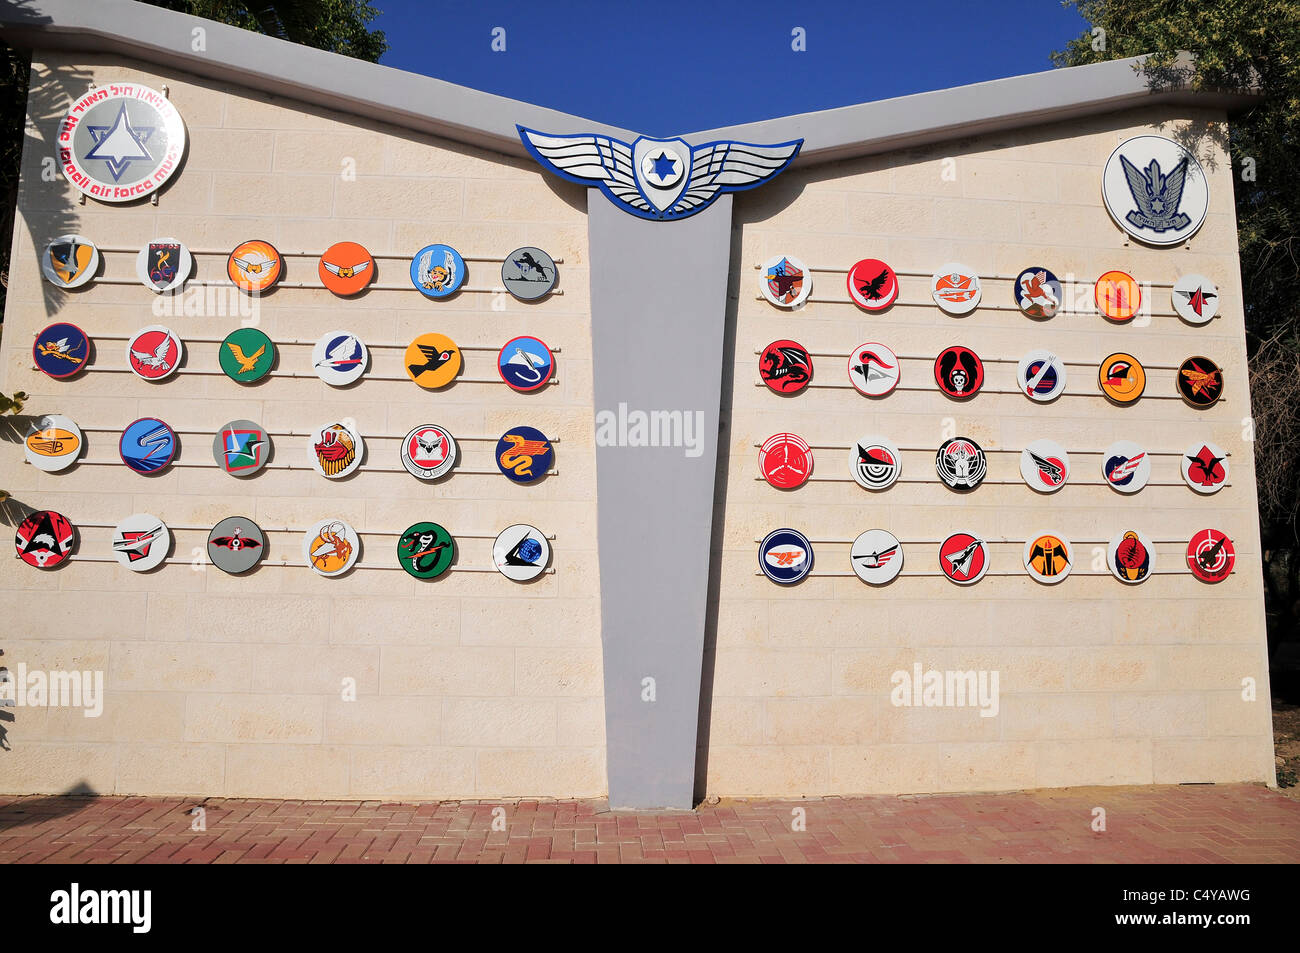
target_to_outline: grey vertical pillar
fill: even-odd
[[[645,221],[620,210],[593,188],[589,195],[589,224],[594,390],[597,430],[598,534],[609,794],[612,808],[688,808],[692,806],[702,656],[706,611],[729,260],[732,198],[724,194],[706,211],[678,222]],[[699,429],[697,447],[639,445],[636,412],[682,412],[657,419],[666,430],[676,419]],[[610,420],[634,424],[610,442]],[[646,678],[654,679],[654,701],[644,700]]]

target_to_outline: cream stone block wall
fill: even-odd
[[[713,674],[706,789],[713,795],[803,795],[987,790],[1086,784],[1273,781],[1259,541],[1231,166],[1222,144],[1227,129],[1221,114],[1150,109],[1048,125],[786,172],[769,186],[737,195],[732,285],[737,310],[727,466],[715,509],[720,605],[704,668]],[[1206,526],[1225,530],[1236,542],[1237,572],[1219,585],[1205,585],[1188,574],[1158,575],[1134,587],[1094,573],[1094,544],[1077,544],[1074,574],[1055,587],[1038,585],[1022,572],[1021,543],[993,544],[990,576],[965,588],[938,576],[903,576],[876,590],[851,575],[847,543],[815,545],[815,571],[798,586],[781,587],[756,574],[757,538],[787,525],[813,538],[852,539],[867,528],[887,528],[905,542],[905,572],[938,571],[937,546],[906,541],[940,539],[959,529],[1016,541],[1054,530],[1073,540],[1101,540],[1132,526],[1157,539],[1184,540]],[[1207,326],[1188,326],[1173,315],[1168,286],[1146,287],[1154,314],[1124,327],[1087,312],[1036,322],[1015,311],[1010,279],[984,277],[982,306],[962,319],[945,315],[930,301],[928,276],[949,260],[1004,277],[1036,264],[1088,284],[1111,268],[1166,286],[1188,271],[1211,276],[1221,292],[1219,317]],[[1203,135],[1197,149],[1210,180],[1210,215],[1197,235],[1182,247],[1155,250],[1130,241],[1108,216],[1099,192],[1102,164],[1124,138],[1147,133]],[[845,357],[815,357],[814,386],[796,397],[778,397],[759,384],[756,350],[781,337],[844,356],[859,343],[878,340],[900,354],[930,356],[902,362],[902,382],[926,387],[872,400],[848,387]],[[1029,350],[1047,347],[1071,362],[1066,394],[1048,406],[1011,392],[952,403],[933,385],[932,356],[954,343],[973,347],[986,363],[986,388],[1014,389],[1016,361]],[[1129,497],[1098,484],[1102,450],[1121,437],[1173,455],[1204,439],[1231,453],[1230,487],[1203,498],[1182,483],[1177,455],[1157,458],[1149,487]],[[1191,355],[1209,355],[1225,369],[1226,395],[1211,409],[1195,411],[1176,397],[1172,370],[1149,370],[1146,395],[1134,406],[1112,406],[1098,393],[1096,364],[1115,350],[1132,353],[1146,364],[1176,365]],[[998,671],[1000,712],[984,719],[975,708],[905,708],[890,704],[891,674],[923,669]],[[923,450],[903,451],[903,478],[922,478],[873,495],[851,482],[816,482],[817,477],[846,477],[849,442],[871,432]],[[815,450],[814,482],[783,492],[758,479],[757,443],[782,430],[844,450]],[[950,492],[935,478],[933,449],[953,433],[972,436],[990,453],[989,482],[967,495]],[[899,302],[882,315],[861,311],[847,298],[844,269],[868,256],[928,277],[902,276]],[[797,311],[779,309],[758,298],[757,265],[777,253],[794,255],[815,270],[811,301]],[[1072,481],[1056,494],[1039,496],[1020,481],[1017,454],[1039,436],[1055,439],[1071,453]],[[1184,544],[1157,544],[1157,570],[1185,569]],[[1255,701],[1242,700],[1242,679],[1255,680]]]
[[[349,520],[362,533],[362,559],[347,577],[325,580],[301,564],[301,533],[272,533],[268,559],[292,561],[238,578],[190,562],[206,543],[206,530],[173,530],[175,562],[141,575],[107,562],[73,561],[49,573],[0,559],[0,585],[6,608],[0,639],[9,668],[103,670],[107,700],[98,720],[64,709],[12,708],[0,757],[0,791],[351,798],[598,796],[605,793],[585,190],[544,175],[535,163],[118,58],[37,54],[4,332],[0,391],[27,391],[31,414],[66,413],[88,430],[84,461],[64,473],[44,474],[23,463],[21,431],[0,442],[0,485],[14,495],[3,516],[11,527],[30,509],[57,509],[76,523],[114,523],[136,511],[149,511],[173,526],[210,526],[227,515],[247,515],[266,527],[302,527],[331,515]],[[202,314],[159,315],[160,299],[135,281],[135,248],[159,236],[175,236],[198,252],[191,286],[225,279],[226,253],[241,241],[263,237],[287,255],[285,282],[317,282],[315,256],[337,240],[359,241],[379,258],[377,283],[404,286],[343,300],[324,290],[281,287],[258,301],[257,322],[280,346],[278,370],[310,373],[310,345],[279,344],[349,327],[372,346],[372,375],[400,374],[402,352],[375,343],[405,343],[426,330],[446,333],[467,350],[463,377],[496,379],[495,350],[515,335],[536,334],[557,350],[556,386],[518,395],[503,384],[460,382],[439,392],[374,378],[337,390],[308,375],[242,387],[220,374],[215,343],[244,320],[224,287]],[[167,87],[190,136],[186,162],[154,205],[83,203],[66,181],[41,178],[62,111],[88,85],[122,80]],[[242,482],[212,465],[209,436],[227,420],[246,417],[273,431],[305,431],[337,417],[354,417],[363,434],[403,434],[419,423],[439,422],[458,436],[492,435],[492,441],[460,439],[461,468],[492,470],[491,475],[458,473],[434,485],[367,466],[400,467],[397,439],[367,438],[366,466],[338,483],[303,469],[270,469]],[[553,574],[521,586],[494,572],[452,572],[435,581],[415,580],[397,568],[393,536],[421,518],[439,521],[458,537],[458,565],[490,568],[491,538],[510,523],[529,522],[553,534]],[[408,285],[409,255],[432,241],[498,261],[470,261],[467,288],[499,289],[499,259],[519,245],[538,245],[560,260],[559,293],[534,304],[478,290],[431,302]],[[108,247],[101,275],[130,280],[61,293],[41,279],[36,256],[50,238],[70,231]],[[117,461],[116,431],[145,415],[157,415],[182,432],[179,464],[153,479],[137,476]],[[170,325],[186,342],[185,365],[160,385],[94,368],[123,366],[124,336],[154,322]],[[515,485],[494,471],[494,436],[523,423],[557,438],[556,474],[533,486]],[[97,342],[93,366],[72,380],[54,381],[31,369],[32,336],[55,320],[77,323]],[[77,554],[109,556],[111,529],[84,527]],[[307,464],[306,438],[279,437],[272,460]],[[343,679],[355,679],[357,700],[342,700]]]

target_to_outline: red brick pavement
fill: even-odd
[[[0,863],[517,863],[798,863],[849,862],[1144,863],[1300,862],[1300,802],[1258,785],[1065,789],[999,794],[724,801],[689,812],[610,812],[602,801],[480,801],[420,803],[121,797],[0,797]],[[194,806],[204,807],[206,830],[192,831]],[[1105,809],[1106,831],[1093,831],[1095,807]],[[804,829],[795,829],[798,809],[803,810]],[[504,818],[505,830],[492,830],[495,818]]]

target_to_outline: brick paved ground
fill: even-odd
[[[649,814],[610,812],[600,801],[545,801],[406,803],[216,799],[203,801],[134,797],[0,797],[0,862],[310,863],[539,862],[799,863],[818,862],[1300,862],[1300,802],[1260,786],[1231,786],[1096,788],[974,795],[727,801],[688,812]],[[195,804],[206,808],[206,832],[191,831]],[[1106,809],[1106,832],[1091,830],[1096,807]],[[806,813],[806,831],[791,830],[797,807]],[[494,816],[504,815],[505,831],[492,831]]]

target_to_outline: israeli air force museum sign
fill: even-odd
[[[1274,781],[1258,520],[1231,167],[1220,139],[1195,135],[1238,103],[1226,94],[1150,90],[1126,60],[660,139],[207,22],[207,55],[176,45],[195,19],[118,0],[103,23],[72,0],[41,0],[42,19],[0,12],[7,40],[34,52],[5,326],[0,391],[29,394],[17,434],[0,455],[16,558],[0,563],[9,669],[102,671],[107,732],[17,706],[6,730],[4,793],[57,793],[83,784],[101,793],[369,799],[608,797],[613,808],[689,807],[704,797],[958,792],[1086,785]]]

